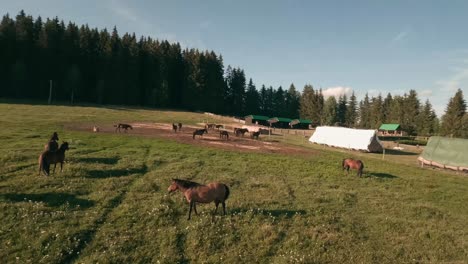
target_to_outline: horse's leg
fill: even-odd
[[[215,201],[215,207],[216,205],[215,210],[215,214],[216,214],[218,209],[219,203],[219,201]]]
[[[193,207],[195,214],[198,215],[198,213],[196,208],[196,204],[194,201]]]
[[[55,174],[56,164],[56,162],[54,165],[53,174]]]
[[[63,162],[60,162],[60,171],[62,174],[63,170]]]
[[[189,215],[188,216],[188,220],[192,219],[191,218],[191,216],[192,208],[194,203],[195,202],[191,201],[190,201],[189,205],[190,203]]]
[[[225,202],[224,200],[222,203],[223,211],[224,215],[226,215]]]

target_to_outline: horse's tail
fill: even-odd
[[[364,164],[361,160],[361,166],[359,170],[360,173],[362,174],[364,168]]]
[[[347,159],[343,159],[342,162],[342,168],[346,167],[345,166],[345,160]]]
[[[40,175],[42,171],[46,172],[46,176],[47,174],[47,168],[46,170],[47,164],[45,158],[44,151],[39,157],[39,161],[38,159],[39,165],[39,175]]]
[[[224,200],[227,200],[230,194],[230,190],[228,186],[227,185],[223,185],[225,186],[225,195]]]

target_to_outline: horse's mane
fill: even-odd
[[[200,186],[201,184],[194,182],[185,180],[177,179],[173,179],[176,183],[180,185],[184,188],[190,188]]]

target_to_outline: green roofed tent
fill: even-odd
[[[290,123],[292,120],[293,119],[278,117],[273,117],[268,120],[268,121],[273,127],[284,128],[288,128],[290,127]]]
[[[422,154],[418,159],[421,163],[422,167],[425,164],[439,167],[446,168],[463,171],[464,170],[468,171],[468,139],[452,138],[433,136],[429,140]]]
[[[245,123],[248,124],[257,124],[262,125],[269,126],[268,119],[269,121],[269,117],[260,115],[247,115],[249,116],[245,116]]]

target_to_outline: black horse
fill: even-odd
[[[193,139],[195,139],[195,136],[198,135],[202,137],[204,135],[202,134],[207,134],[207,132],[208,134],[207,129],[198,129],[194,131],[193,134]]]
[[[260,130],[256,132],[251,133],[253,134],[251,135],[252,139],[257,139],[258,141],[259,138],[260,132],[261,134]]]
[[[116,127],[116,131],[115,129],[116,133],[117,131],[121,132],[121,128],[122,130],[123,128],[126,133],[128,129],[134,130],[133,129],[133,127],[131,125],[127,124],[120,123],[116,125],[113,126]]]
[[[179,131],[181,131],[182,125],[182,123],[178,123],[178,127]]]
[[[222,130],[221,132],[220,130],[220,138],[224,138],[225,137],[227,141],[229,138],[229,133],[226,131]]]
[[[172,125],[172,130],[173,128],[174,132],[177,132],[177,128],[178,128],[176,124],[174,122]]]

